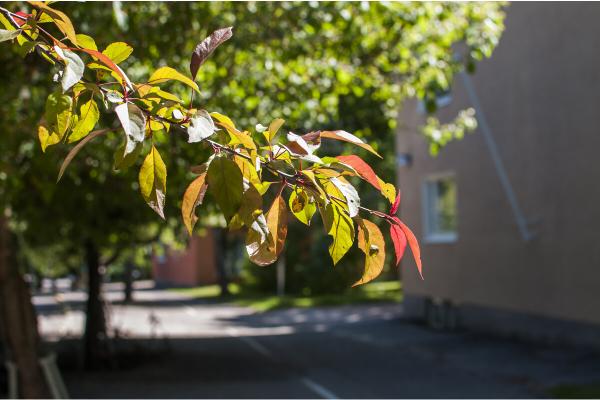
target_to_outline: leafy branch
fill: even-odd
[[[205,163],[190,169],[197,175],[185,190],[181,210],[184,224],[191,235],[197,221],[196,210],[208,192],[212,194],[230,229],[246,229],[246,249],[251,260],[258,265],[272,264],[282,252],[287,234],[288,209],[301,222],[308,225],[318,209],[331,241],[329,251],[335,265],[356,242],[365,255],[365,269],[357,284],[366,283],[379,275],[385,263],[385,241],[377,225],[360,217],[359,211],[389,222],[397,266],[408,243],[421,274],[421,264],[418,244],[413,232],[396,216],[401,196],[392,184],[384,182],[363,159],[355,155],[331,157],[316,156],[323,139],[349,143],[380,157],[374,149],[355,135],[342,130],[310,132],[300,135],[288,131],[283,141],[278,135],[285,120],[275,118],[267,127],[259,124],[252,131],[239,129],[229,117],[219,113],[193,108],[193,95],[201,92],[195,80],[199,69],[214,50],[233,35],[232,27],[217,30],[196,46],[191,56],[189,76],[169,67],[160,67],[144,82],[135,84],[119,66],[134,50],[124,42],[112,43],[100,52],[93,37],[76,33],[68,16],[42,2],[31,2],[31,13],[12,12],[0,6],[0,23],[7,29],[0,29],[0,41],[12,41],[26,53],[36,50],[44,59],[59,69],[55,78],[61,86],[48,96],[44,116],[38,128],[38,137],[43,151],[59,143],[75,143],[59,170],[58,181],[79,151],[91,140],[115,128],[94,129],[100,120],[101,108],[116,115],[125,140],[115,153],[115,169],[130,168],[142,155],[146,143],[150,143],[150,150],[145,154],[138,177],[141,194],[148,205],[163,218],[166,193],[167,169],[154,140],[154,135],[168,135],[172,130],[185,134],[189,144],[200,143],[208,147],[213,153]],[[389,201],[391,206],[388,213],[367,208],[360,204],[360,196],[349,180],[356,178],[366,180]],[[189,107],[176,95],[163,89],[162,84],[173,81],[190,87],[192,94]],[[262,198],[270,189],[275,186],[274,201],[265,213]],[[284,188],[289,190],[288,201],[284,201]],[[54,36],[49,29],[56,29],[62,37]]]

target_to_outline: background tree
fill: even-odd
[[[151,70],[167,61],[174,66],[188,64],[187,58],[198,39],[215,28],[233,23],[236,30],[228,51],[219,50],[202,67],[198,79],[202,84],[201,101],[203,107],[228,112],[240,126],[251,126],[259,122],[266,124],[277,116],[285,117],[293,130],[308,131],[318,125],[324,127],[342,126],[339,121],[351,123],[343,126],[363,138],[382,139],[383,145],[375,147],[383,152],[394,147],[385,144],[392,140],[396,111],[403,96],[416,95],[425,99],[429,109],[433,108],[435,96],[448,88],[454,74],[466,63],[490,53],[501,32],[502,13],[498,4],[479,4],[401,5],[321,3],[317,8],[305,3],[255,4],[169,4],[127,3],[114,14],[125,30],[105,30],[106,24],[114,24],[113,10],[91,4],[65,4],[64,9],[93,36],[101,38],[104,45],[123,38],[139,50],[122,64],[134,80],[150,74]],[[51,171],[52,155],[41,163],[33,129],[42,113],[49,84],[48,69],[31,56],[25,57],[25,65],[16,55],[21,49],[2,53],[8,60],[1,66],[14,78],[3,84],[6,101],[1,102],[7,113],[6,134],[2,139],[8,150],[2,154],[2,172],[4,208],[12,211],[20,208],[18,221],[34,220],[36,199],[27,208],[27,189],[47,197],[43,204],[68,204],[76,210],[82,206],[77,201],[63,203],[59,196],[76,193],[91,193],[104,187],[100,185],[84,189],[81,185],[93,179],[107,180],[99,165],[111,158],[102,148],[114,149],[111,136],[106,142],[90,144],[72,165],[82,170],[69,172],[61,184],[73,187],[50,188],[54,181],[42,179],[40,171]],[[169,144],[169,162],[185,171],[180,159],[204,161],[207,155],[177,144]],[[453,59],[451,45],[465,40],[471,48],[466,61]],[[118,232],[127,232],[131,226],[140,227],[146,223],[120,209],[122,220],[130,223]],[[384,153],[382,178],[390,180],[393,169],[393,158]],[[44,240],[65,240],[69,237],[92,236],[88,230],[81,236],[74,227],[70,233],[58,236],[38,236]],[[109,234],[104,246],[111,247],[126,243],[132,237],[116,238]],[[35,223],[24,227],[31,242],[35,242]],[[188,91],[176,92],[186,103],[189,99]],[[96,207],[96,219],[103,220],[113,214],[100,215]],[[22,179],[20,174],[29,169],[31,179]],[[91,200],[90,207],[81,209],[94,213]],[[343,148],[332,144],[332,152]],[[21,82],[33,82],[23,89]],[[167,199],[168,205],[179,201]],[[127,194],[127,185],[123,185],[123,193]],[[103,213],[112,207],[101,207]]]

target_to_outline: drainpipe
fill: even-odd
[[[529,241],[536,236],[533,232],[529,230],[527,223],[512,186],[501,158],[491,129],[488,124],[480,102],[470,78],[465,72],[461,72],[460,74],[464,83],[469,99],[476,111],[476,117],[487,147],[490,153],[497,174],[506,196],[509,202],[521,236],[524,241]]]

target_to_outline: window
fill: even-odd
[[[443,243],[456,241],[457,237],[457,187],[455,178],[453,174],[444,174],[430,177],[426,179],[424,186],[424,193],[423,202],[425,231],[425,241],[432,243]]]

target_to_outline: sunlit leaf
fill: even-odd
[[[105,55],[110,59],[116,64],[118,64],[125,60],[132,54],[133,50],[131,46],[126,43],[122,42],[115,42],[108,45],[102,52]]]
[[[365,254],[365,264],[362,276],[353,286],[360,285],[371,281],[380,275],[383,269],[385,261],[385,240],[378,226],[370,221],[358,218],[358,246]]]
[[[80,46],[84,48],[93,50],[97,50],[97,46],[94,39],[91,37],[87,35],[83,34],[77,34],[76,36],[79,47]]]
[[[329,202],[325,207],[319,206],[319,210],[323,219],[323,222],[328,235],[332,236],[333,240],[329,247],[329,252],[332,258],[334,266],[346,254],[351,247],[354,241],[355,234],[353,221],[345,211],[337,204],[333,202]]]
[[[97,104],[92,98],[89,101],[83,104],[80,108],[79,118],[72,131],[68,138],[68,142],[71,143],[79,140],[87,135],[94,128],[98,121],[100,116]]]
[[[193,229],[198,219],[195,213],[195,211],[198,205],[202,204],[203,199],[207,188],[206,179],[206,173],[204,173],[195,178],[189,185],[184,194],[181,207],[182,217],[189,234],[192,235]]]
[[[356,190],[350,183],[340,176],[341,177],[334,177],[329,180],[338,188],[345,198],[350,217],[354,217],[358,214],[360,205],[360,199],[358,194]]]
[[[41,10],[52,18],[55,24],[62,33],[75,45],[79,44],[78,43],[75,31],[71,21],[68,16],[64,13],[58,10],[52,8],[43,2],[39,1],[29,1],[30,4],[37,8]]]
[[[396,224],[390,224],[390,236],[392,240],[394,247],[396,262],[395,260],[395,265],[398,266],[400,262],[403,257],[407,243],[406,236],[400,226]]]
[[[189,127],[187,128],[188,138],[188,143],[192,143],[199,142],[213,135],[217,129],[209,113],[205,110],[198,110],[191,118]]]
[[[246,247],[250,260],[258,265],[265,266],[274,263],[283,250],[287,233],[287,211],[285,202],[279,194],[275,199],[266,215],[266,221],[269,231],[272,236],[272,240],[260,241],[260,233],[253,229],[249,230],[246,241]]]
[[[45,106],[45,118],[48,129],[51,133],[56,133],[61,140],[67,131],[71,123],[72,115],[72,98],[67,95],[59,93],[52,93],[47,98]]]
[[[135,148],[137,144],[143,142],[145,138],[146,117],[145,116],[141,109],[132,103],[123,103],[115,107],[115,111],[120,121],[126,136],[126,140],[125,155],[131,153]]]
[[[21,30],[8,30],[0,29],[0,42],[11,40],[16,38],[21,32]]]
[[[355,155],[348,155],[344,156],[335,157],[343,163],[352,167],[359,175],[362,178],[368,182],[377,189],[380,190],[382,189],[377,176],[373,169],[365,162],[359,157]]]
[[[419,246],[418,241],[413,233],[408,226],[407,226],[397,217],[393,217],[394,221],[400,228],[406,236],[406,239],[411,249],[418,271],[422,279],[423,278],[422,269],[422,265]]]
[[[96,59],[100,61],[114,74],[115,78],[119,80],[119,82],[131,89],[133,89],[133,85],[127,76],[119,66],[115,64],[112,60],[102,53],[96,50],[82,48],[80,50],[90,55]],[[88,65],[91,67],[92,64]]]
[[[175,80],[183,83],[190,87],[199,93],[199,89],[197,84],[192,80],[174,69],[170,67],[161,67],[153,73],[149,79],[148,84],[158,84],[166,82],[171,80]]]
[[[273,139],[276,135],[281,126],[284,124],[285,120],[280,118],[275,118],[270,124],[267,130],[264,131],[263,134],[268,142],[271,143]]]
[[[298,220],[306,225],[310,225],[310,221],[316,211],[316,204],[313,198],[306,193],[306,191],[301,188],[294,188],[291,193],[288,201],[290,209],[294,215]]]
[[[60,142],[60,138],[59,135],[53,132],[49,132],[45,126],[41,125],[38,128],[38,136],[43,153],[46,151],[47,147],[56,144]]]
[[[396,190],[394,186],[394,185],[385,182],[381,179],[378,176],[378,181],[381,187],[381,194],[391,203],[389,204],[393,204],[396,198]]]
[[[73,52],[67,49],[62,49],[58,46],[55,46],[54,49],[59,57],[65,62],[65,68],[62,75],[61,84],[64,92],[80,81],[83,76],[85,65],[79,56]]]
[[[225,157],[217,157],[211,163],[208,169],[207,181],[211,195],[215,198],[217,203],[227,222],[233,217],[240,207],[243,193],[243,181],[242,174],[235,162]]]
[[[316,144],[320,143],[321,138],[326,138],[338,140],[346,142],[351,143],[364,149],[376,155],[381,158],[381,157],[370,145],[366,143],[356,136],[348,132],[341,130],[334,131],[318,131],[312,132],[302,135],[303,139],[307,142]]]
[[[166,192],[166,185],[167,173],[166,166],[155,146],[152,146],[151,150],[146,157],[139,172],[139,182],[141,194],[146,202],[160,217],[164,219],[164,208]]]
[[[215,31],[196,46],[191,57],[190,68],[192,79],[196,80],[197,73],[199,68],[215,49],[221,44],[232,37],[232,27],[227,27]]]

